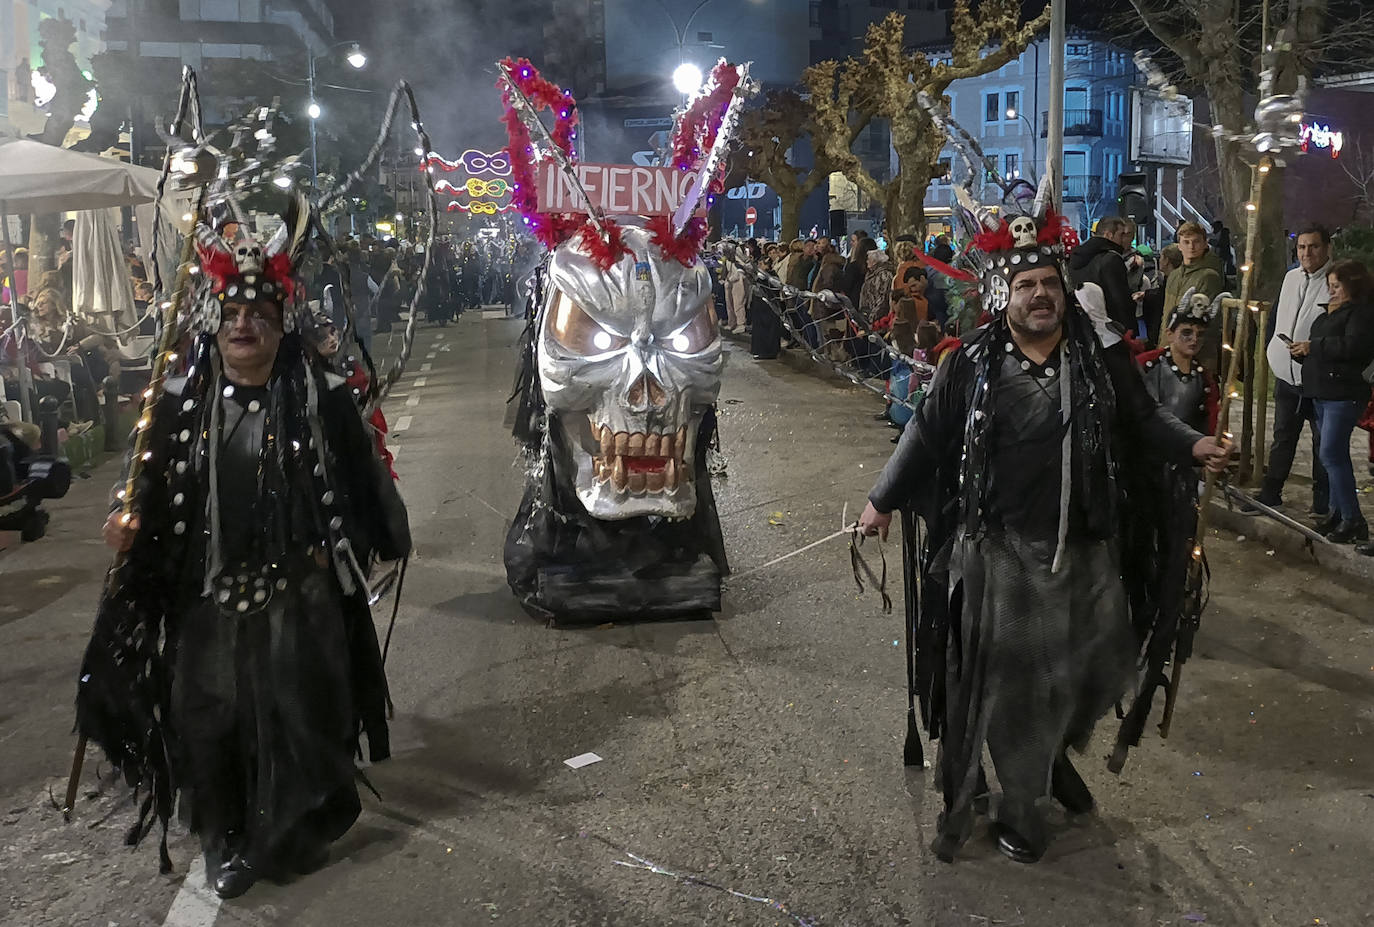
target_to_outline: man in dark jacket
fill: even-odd
[[[1106,217],[1099,221],[1093,235],[1071,254],[1069,263],[1074,285],[1079,287],[1088,282],[1096,283],[1102,288],[1109,317],[1125,331],[1136,331],[1137,325],[1136,304],[1128,282],[1124,254],[1134,238],[1135,226],[1131,220],[1118,217]]]

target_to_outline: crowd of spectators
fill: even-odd
[[[1310,514],[1316,530],[1337,543],[1353,543],[1359,553],[1374,555],[1368,527],[1360,506],[1350,440],[1356,427],[1369,431],[1368,473],[1374,473],[1374,277],[1360,261],[1333,261],[1331,232],[1314,225],[1297,233],[1295,260],[1272,307],[1266,353],[1273,377],[1273,436],[1258,503],[1278,508],[1304,425],[1311,432],[1313,472]],[[792,331],[834,362],[854,366],[866,376],[888,378],[888,389],[920,389],[871,342],[870,333],[880,333],[906,358],[940,358],[962,326],[978,324],[976,305],[962,305],[969,296],[937,270],[952,261],[955,251],[946,233],[921,241],[906,235],[884,244],[860,230],[838,244],[824,236],[784,244],[745,239],[720,267],[724,288],[722,322],[730,331],[751,334],[751,354],[759,359],[775,358],[789,335],[763,297],[770,285],[748,273],[751,264],[776,275],[780,283],[800,290],[845,296],[852,311],[843,313],[819,295],[803,300],[783,300]],[[1238,287],[1234,249],[1225,224],[1182,223],[1173,241],[1155,252],[1136,248],[1137,227],[1129,218],[1107,217],[1069,259],[1073,284],[1095,283],[1101,288],[1108,315],[1138,351],[1167,346],[1164,322],[1190,291],[1211,300]],[[1206,371],[1225,372],[1221,324],[1206,327],[1195,361]],[[877,417],[900,426],[896,408]],[[1246,514],[1260,514],[1261,507],[1247,506]]]

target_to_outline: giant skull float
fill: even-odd
[[[517,389],[516,437],[524,444],[528,469],[525,495],[507,536],[504,558],[510,587],[531,613],[563,619],[595,620],[699,614],[720,608],[720,581],[728,568],[706,460],[715,437],[715,406],[725,362],[708,272],[699,255],[705,235],[705,220],[692,217],[708,192],[720,190],[722,155],[747,80],[747,68],[719,63],[705,86],[679,116],[672,143],[671,178],[688,180],[682,202],[659,204],[634,220],[609,219],[577,179],[570,152],[576,113],[566,92],[540,78],[528,61],[501,63],[511,150],[549,159],[586,206],[585,215],[539,211],[532,163],[512,158],[515,201],[532,230],[552,251],[535,274]],[[536,109],[547,105],[559,113],[552,131],[539,121]]]
[[[539,378],[552,428],[560,429],[571,458],[577,496],[589,514],[605,520],[647,515],[681,518],[693,515],[696,502],[692,453],[703,417],[717,399],[724,360],[707,270],[699,261],[689,266],[661,257],[643,229],[629,228],[622,233],[628,252],[608,271],[602,271],[588,256],[567,245],[554,252],[549,268],[547,301],[541,313],[537,353]]]

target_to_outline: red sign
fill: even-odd
[[[746,209],[745,216],[746,224],[752,226],[756,224],[758,214],[756,209],[751,206]]]
[[[623,215],[656,216],[673,214],[683,201],[695,177],[693,172],[676,170],[670,167],[648,167],[632,165],[577,163],[572,166],[577,179],[595,206],[608,216]],[[540,212],[553,213],[581,212],[586,206],[571,181],[563,171],[548,161],[540,164],[537,176],[537,203]]]

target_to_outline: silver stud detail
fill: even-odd
[[[187,399],[182,406],[182,412],[190,412],[194,408],[195,404],[194,400]]]
[[[329,523],[331,530],[337,531],[341,529],[343,522],[342,518],[339,516],[334,516]]]
[[[255,399],[249,402],[247,408],[250,413],[255,413],[261,410],[261,403]]]
[[[322,502],[326,505],[331,505],[335,498],[333,490],[329,490],[324,493],[322,497]]]
[[[254,593],[253,598],[254,602],[261,603],[266,600],[266,592],[260,589]]]
[[[248,611],[249,603],[245,600],[240,600],[236,606],[236,610],[241,613]]]
[[[178,437],[181,442],[185,443],[189,441],[191,434],[190,429],[183,429],[180,433]]]
[[[223,396],[226,398],[231,398],[234,394],[234,387],[231,385],[227,385],[223,391]]]
[[[186,527],[186,523],[183,521],[179,521],[174,524],[173,528],[174,534],[181,535],[185,533]]]
[[[173,505],[180,506],[184,501],[184,494],[179,492],[174,495],[172,501]]]
[[[188,466],[187,461],[178,461],[175,465],[176,472],[179,474],[184,474]]]
[[[285,590],[287,587],[287,580],[284,578],[279,578],[276,582],[276,588],[279,590]]]

